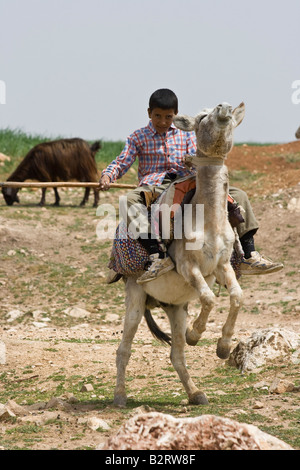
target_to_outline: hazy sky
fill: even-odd
[[[171,88],[179,97],[179,113],[194,115],[205,107],[212,107],[225,100],[235,107],[243,100],[246,105],[246,117],[236,132],[235,141],[270,142],[288,142],[296,139],[294,135],[300,123],[300,0],[151,0],[0,0],[0,128],[20,129],[31,134],[40,134],[50,137],[81,137],[87,139],[124,140],[133,130],[148,124],[147,109],[150,94],[158,88]],[[291,87],[294,81],[299,88],[299,92]]]

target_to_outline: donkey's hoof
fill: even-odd
[[[196,334],[193,329],[189,328],[187,328],[186,333],[186,343],[189,345],[194,346],[198,343],[199,339],[199,335]]]
[[[115,395],[113,404],[115,405],[113,406],[120,408],[124,408],[126,407],[127,397],[123,395]]]
[[[199,391],[200,392],[195,392],[189,399],[189,404],[194,405],[208,405],[209,403],[205,394],[204,393]]]
[[[228,358],[230,354],[230,343],[226,342],[226,343],[221,340],[223,339],[219,339],[217,345],[217,356],[221,359],[228,359]]]

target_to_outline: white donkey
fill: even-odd
[[[230,262],[235,236],[227,216],[228,172],[224,162],[233,145],[233,129],[240,124],[244,116],[246,106],[242,102],[234,111],[229,104],[224,103],[211,110],[205,110],[195,117],[175,116],[174,123],[177,127],[186,131],[194,130],[197,138],[197,151],[192,163],[197,168],[196,183],[196,191],[192,199],[193,226],[183,229],[183,238],[174,240],[170,246],[169,253],[176,265],[175,269],[150,282],[140,285],[136,283],[137,276],[131,276],[126,279],[126,313],[122,339],[117,352],[117,380],[114,399],[114,404],[118,406],[126,406],[125,372],[131,353],[131,345],[139,324],[144,314],[151,331],[163,340],[171,343],[171,361],[181,380],[191,404],[208,404],[206,395],[196,387],[187,370],[184,350],[186,342],[191,345],[195,345],[205,330],[208,317],[215,303],[215,296],[211,289],[216,279],[220,285],[226,286],[230,296],[230,305],[229,314],[222,330],[222,337],[218,340],[217,351],[218,357],[225,359],[229,356],[232,337],[235,323],[242,301],[242,292]],[[151,316],[150,307],[160,305],[168,315],[171,328],[171,338],[161,332]],[[188,302],[198,298],[201,303],[201,311],[191,327],[186,328],[187,310]],[[204,205],[204,232],[198,234],[195,230],[196,204]],[[196,243],[201,239],[202,249],[187,249],[187,243]]]

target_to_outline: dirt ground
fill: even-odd
[[[0,396],[2,405],[10,398],[23,407],[24,416],[0,422],[0,446],[4,449],[19,448],[42,449],[94,449],[117,430],[136,408],[149,405],[153,409],[179,416],[202,415],[202,408],[187,405],[185,395],[169,360],[169,348],[154,342],[143,319],[136,336],[128,369],[129,410],[116,409],[112,405],[115,376],[115,354],[121,337],[124,300],[122,281],[112,287],[105,284],[106,266],[110,251],[110,243],[99,242],[96,236],[97,215],[90,198],[87,208],[78,208],[82,190],[61,191],[61,208],[51,207],[53,196],[49,191],[46,208],[36,207],[40,194],[36,191],[23,190],[20,194],[21,204],[8,207],[0,199],[0,340],[6,345],[6,362],[0,366]],[[227,164],[232,175],[241,179],[234,184],[248,191],[260,228],[255,238],[257,250],[274,260],[284,262],[283,271],[265,276],[245,276],[240,280],[244,293],[244,306],[237,321],[233,345],[246,339],[257,329],[277,326],[300,333],[300,263],[299,259],[300,231],[300,141],[269,146],[236,146],[229,156]],[[225,319],[228,306],[228,297],[224,291],[219,297],[199,346],[185,348],[190,372],[198,384],[204,377],[220,375],[220,379],[204,390],[213,404],[213,408],[205,407],[205,413],[225,412],[220,402],[222,395],[236,392],[239,374],[235,376],[236,383],[226,383],[227,367],[215,354],[216,342]],[[226,406],[225,416],[241,420],[241,416],[259,427],[263,422],[270,427],[289,428],[289,416],[297,411],[299,424],[299,394],[273,395],[267,393],[259,395],[259,418],[254,396],[245,397],[244,401]],[[291,367],[283,360],[279,360],[255,375],[254,384],[264,380],[268,387],[275,377],[287,379],[299,386],[299,369]],[[102,193],[100,202],[116,204],[120,192]],[[168,325],[162,311],[154,310],[155,318],[163,329],[168,330]],[[91,418],[103,419],[110,428],[93,429]],[[198,305],[194,302],[188,311],[191,317],[198,311]],[[84,310],[66,310],[77,306]],[[54,397],[60,398],[55,402],[48,402]]]

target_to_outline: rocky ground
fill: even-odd
[[[110,252],[110,242],[99,241],[96,236],[97,216],[91,200],[86,208],[79,208],[82,190],[61,191],[61,208],[51,206],[53,195],[49,192],[45,209],[36,206],[40,196],[37,191],[22,190],[20,194],[21,204],[9,207],[0,199],[0,404],[0,446],[4,449],[95,449],[113,435],[125,421],[141,407],[180,417],[214,414],[253,424],[300,449],[299,422],[299,364],[294,350],[286,351],[275,359],[271,359],[258,369],[242,374],[216,357],[215,348],[228,308],[228,295],[222,290],[209,320],[207,330],[196,347],[187,347],[187,361],[194,380],[202,386],[211,403],[203,408],[188,406],[185,394],[169,360],[169,349],[154,341],[143,321],[136,336],[128,372],[129,403],[127,410],[115,409],[112,405],[115,376],[115,354],[121,337],[124,306],[124,295],[122,281],[110,287],[105,284],[106,267]],[[300,334],[300,263],[299,259],[300,225],[300,141],[287,144],[268,146],[239,146],[234,148],[228,159],[228,165],[234,184],[247,191],[260,224],[256,239],[256,249],[274,260],[284,262],[284,270],[267,276],[243,277],[240,282],[244,292],[244,306],[237,321],[234,345],[246,340],[258,329],[281,328]],[[101,202],[116,204],[120,191],[101,194]],[[157,309],[153,312],[161,327],[167,330],[169,325],[163,313]],[[278,392],[270,392],[275,379],[293,385]],[[199,310],[196,302],[190,306],[189,313],[191,317]]]

